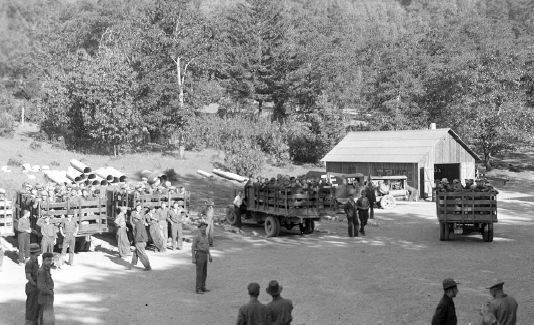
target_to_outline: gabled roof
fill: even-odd
[[[441,129],[413,130],[391,131],[375,131],[349,132],[342,141],[337,144],[321,161],[330,162],[381,162],[412,163],[422,161],[427,153],[431,152],[434,145],[449,133],[477,162],[481,160],[459,137],[451,128],[443,128]]]

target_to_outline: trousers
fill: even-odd
[[[41,242],[41,247],[42,253],[48,252],[53,253],[54,241],[53,239],[50,239],[45,236],[43,236]]]
[[[207,224],[208,224],[206,229],[206,233],[208,238],[209,244],[211,246],[213,245],[214,233],[214,222],[212,221],[208,221]]]
[[[347,216],[348,224],[348,235],[349,237],[353,237],[358,236],[358,228],[359,224],[358,223],[358,219],[355,217],[351,217]]]
[[[208,254],[205,252],[196,252],[195,256],[196,262],[196,289],[197,291],[204,290],[207,276],[207,274]]]
[[[53,295],[51,301],[48,301],[39,305],[39,317],[38,324],[43,325],[54,325],[55,323],[55,317],[53,303]]]
[[[18,235],[18,244],[19,256],[19,260],[20,264],[25,262],[25,258],[29,258],[30,256],[29,250],[30,242],[30,234],[25,232],[19,232]]]
[[[180,223],[171,223],[171,229],[172,247],[173,251],[177,246],[181,251],[183,243],[183,239],[182,224]]]
[[[73,264],[74,253],[75,247],[75,237],[72,235],[66,235],[63,240],[63,244],[61,253],[63,260],[65,256],[67,251],[67,247],[69,250],[69,265]]]
[[[25,287],[25,292],[27,297],[26,302],[26,313],[25,317],[26,323],[33,324],[37,324],[37,322],[39,315],[38,292],[38,288],[28,282]]]
[[[137,265],[138,259],[139,259],[145,268],[150,268],[150,263],[147,255],[145,250],[146,246],[146,242],[136,242],[135,245],[136,249],[133,253],[131,265]]]

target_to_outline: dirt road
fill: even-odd
[[[243,236],[218,229],[213,263],[209,265],[207,285],[211,292],[204,295],[194,294],[194,271],[188,244],[185,251],[165,254],[149,253],[154,271],[146,272],[141,269],[126,270],[127,263],[107,248],[97,247],[95,251],[75,255],[76,265],[53,271],[57,324],[234,324],[239,306],[247,301],[246,285],[254,280],[262,286],[260,300],[267,303],[269,297],[264,290],[269,280],[277,278],[284,287],[282,295],[293,300],[295,307],[293,314],[295,324],[428,324],[442,293],[441,282],[444,277],[452,277],[461,282],[459,295],[455,300],[459,324],[467,324],[476,319],[479,306],[490,298],[486,286],[495,278],[504,278],[505,291],[515,296],[519,303],[519,324],[531,324],[534,319],[534,285],[533,276],[534,256],[532,252],[534,222],[532,193],[517,198],[508,193],[507,199],[499,203],[499,222],[496,226],[494,243],[484,243],[479,235],[461,237],[449,242],[440,242],[433,203],[402,203],[393,211],[377,210],[377,226],[369,226],[366,237],[346,238],[346,223],[325,220],[317,227],[319,231],[311,235],[284,234],[279,238],[266,239],[252,232],[264,234],[260,226],[247,225]],[[0,324],[22,324],[24,317],[24,270],[6,257],[0,277]]]

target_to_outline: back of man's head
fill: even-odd
[[[251,296],[258,297],[260,292],[260,285],[257,283],[250,283],[247,288],[248,288],[248,294]]]

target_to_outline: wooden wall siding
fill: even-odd
[[[407,181],[410,186],[418,188],[418,167],[417,163],[384,163],[378,162],[374,163],[370,162],[326,162],[326,172],[330,172],[350,174],[353,173],[361,173],[367,176],[379,176],[379,171],[382,171],[382,175],[389,174],[395,176],[400,175],[404,175],[408,177]],[[402,173],[399,171],[405,171]],[[386,171],[391,171],[390,173]]]
[[[434,148],[434,164],[453,163],[465,163],[469,162],[475,164],[475,159],[449,134],[448,134],[438,142],[436,144]]]

